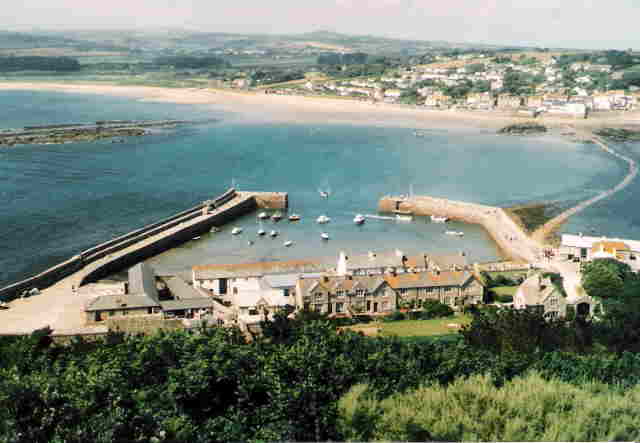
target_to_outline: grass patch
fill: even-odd
[[[495,293],[495,294],[500,296],[505,295],[510,296],[514,296],[518,288],[518,286],[497,286],[490,289]]]
[[[464,325],[471,323],[471,317],[467,315],[458,315],[453,317],[425,320],[404,320],[385,322],[378,322],[353,326],[350,328],[356,331],[365,328],[380,328],[382,336],[415,337],[427,337],[438,336],[455,335],[456,329],[448,327],[447,324],[454,324]]]
[[[528,232],[533,232],[562,211],[562,207],[555,203],[534,203],[505,209],[506,213]]]

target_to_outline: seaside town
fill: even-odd
[[[637,217],[640,127],[640,55],[630,32],[636,24],[635,5],[523,2],[432,4],[352,1],[226,5],[202,1],[110,3],[98,8],[90,1],[52,0],[46,9],[7,4],[10,21],[41,19],[41,26],[0,30],[0,94],[5,114],[0,133],[0,172],[3,177],[0,286],[0,442],[14,442],[411,441],[640,441],[640,222]],[[387,36],[319,31],[276,34],[333,25],[344,17],[348,32],[376,32]],[[121,21],[130,12],[135,24],[125,31]]]
[[[541,52],[494,53],[490,55],[482,53],[463,53],[459,55],[434,55],[431,63],[411,64],[385,70],[379,75],[361,75],[350,71],[351,60],[358,59],[361,64],[367,59],[367,54],[331,54],[317,59],[337,69],[329,75],[323,72],[307,72],[305,80],[295,80],[273,85],[255,71],[237,72],[232,80],[214,82],[211,84],[236,89],[257,91],[272,94],[353,98],[373,103],[402,104],[437,109],[514,112],[533,117],[543,114],[564,115],[587,118],[590,112],[609,111],[628,111],[636,109],[640,100],[640,87],[632,79],[636,78],[635,71],[625,72],[624,66],[609,63],[623,63],[632,65],[640,63],[640,56],[630,50],[592,55],[572,55]]]

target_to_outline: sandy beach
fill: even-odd
[[[464,111],[456,110],[432,110],[421,107],[387,104],[377,104],[349,99],[301,96],[268,95],[257,92],[248,92],[212,89],[168,88],[145,86],[119,86],[103,84],[79,84],[20,82],[0,82],[0,91],[15,90],[51,91],[132,97],[139,100],[181,104],[211,105],[220,110],[241,113],[256,121],[285,122],[310,122],[358,124],[426,128],[479,129],[498,129],[512,123],[532,119],[526,116],[505,112]],[[640,124],[640,112],[597,114],[588,119],[554,116],[540,117],[536,120],[552,128],[564,128],[568,125],[585,129],[591,129],[604,126]]]

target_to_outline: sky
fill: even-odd
[[[0,9],[0,29],[27,29],[33,27],[55,29],[106,29],[174,27],[215,32],[262,33],[299,33],[317,30],[328,30],[342,33],[375,35],[407,39],[489,43],[513,45],[604,49],[609,48],[623,49],[640,47],[640,0],[331,0],[54,0],[6,0]]]

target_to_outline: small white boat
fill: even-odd
[[[297,214],[292,214],[288,217],[289,221],[299,221],[301,218],[301,216]]]
[[[262,212],[260,214],[259,212],[258,218],[260,219],[264,219],[262,220],[269,218],[269,216],[266,212]]]
[[[396,215],[395,217],[397,221],[408,222],[414,221],[413,220],[413,216],[409,215],[405,215],[397,214]]]
[[[448,217],[444,216],[441,216],[431,215],[430,218],[432,222],[437,223],[444,223],[448,221],[449,220]]]
[[[266,233],[266,232],[263,228],[259,229],[257,233],[259,237],[260,236],[264,236]]]
[[[464,236],[464,232],[460,231],[456,231],[448,230],[444,232],[446,235],[457,236]]]
[[[269,234],[270,236],[275,238],[278,234],[278,231],[274,230],[271,230]]]
[[[364,223],[366,220],[366,219],[362,214],[358,214],[354,217],[353,221],[356,225],[360,225]]]
[[[293,245],[293,242],[289,240],[287,241],[285,241],[284,244],[285,247],[289,247]]]
[[[196,241],[194,240],[199,240],[201,237],[202,236],[197,236],[191,239],[193,240]]]
[[[329,240],[329,238],[330,238],[328,233],[324,232],[322,233],[321,234],[321,239],[324,240]]]
[[[320,190],[319,192],[321,197],[323,198],[327,198],[329,197],[329,193],[326,191],[324,191]]]
[[[249,247],[250,246],[251,246],[255,243],[251,240],[250,240],[247,242]]]
[[[242,232],[242,228],[236,227],[235,226],[231,232],[232,235],[237,235],[241,233]]]
[[[213,233],[217,233],[221,231],[220,228],[216,227],[212,227],[214,228],[211,228],[210,232]]]
[[[316,221],[320,224],[324,224],[330,222],[331,219],[327,216],[326,215],[322,215],[318,217]]]
[[[271,218],[273,221],[277,221],[281,220],[283,216],[281,212],[275,212],[271,217]]]

